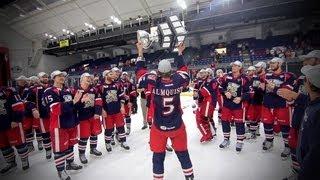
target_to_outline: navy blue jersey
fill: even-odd
[[[123,89],[124,92],[127,100],[126,99],[125,104],[128,104],[129,103],[131,99],[135,98],[137,96],[136,94],[136,90],[134,84],[129,81],[125,80],[121,80],[122,85]]]
[[[287,72],[281,72],[280,74],[270,73],[266,73],[265,77],[261,79],[263,79],[263,83],[267,84],[266,85],[264,97],[263,105],[268,108],[283,108],[288,106],[288,104],[285,99],[277,95],[277,93],[278,89],[282,88],[286,88],[292,90],[293,90],[293,86],[296,79],[294,75],[294,74]]]
[[[24,86],[18,86],[17,85],[16,90],[22,100],[24,101],[27,97],[29,91],[29,87],[26,85]]]
[[[11,128],[11,122],[22,122],[23,117],[24,115],[24,105],[19,95],[15,89],[14,88],[0,87],[0,131],[4,131]]]
[[[175,130],[181,127],[183,122],[182,117],[183,112],[181,108],[180,94],[184,88],[188,86],[190,80],[189,76],[187,72],[187,66],[185,66],[182,56],[178,56],[175,60],[178,68],[177,72],[172,73],[169,80],[164,80],[161,78],[154,75],[148,74],[145,68],[145,63],[144,59],[139,59],[137,63],[137,67],[136,76],[140,79],[144,79],[145,87],[147,87],[145,91],[147,97],[150,97],[150,107],[154,113],[153,115],[154,123],[155,127],[160,130],[165,131]]]
[[[148,86],[148,82],[156,79],[157,77],[158,76],[152,73],[146,73],[138,79],[138,87],[139,89],[143,89],[145,90],[141,92],[141,97],[142,99],[146,99],[146,107],[150,108],[150,103],[151,99],[150,98],[151,96],[146,97],[145,91],[147,90]]]
[[[229,109],[235,110],[236,109],[240,109],[244,108],[244,104],[243,103],[244,101],[248,101],[250,97],[250,84],[249,80],[246,76],[242,74],[238,77],[234,77],[232,73],[230,73],[218,79],[221,79],[219,80],[221,88],[221,93],[223,96],[223,106]],[[242,101],[238,104],[234,103],[233,100],[237,97],[241,97]],[[229,92],[232,96],[230,100],[225,96],[225,92]]]
[[[250,80],[250,87],[252,95],[247,103],[257,105],[262,105],[263,101],[264,93],[264,89],[263,91],[260,87],[261,82],[262,84],[262,77],[264,77],[264,74],[260,75],[253,75]]]
[[[106,83],[100,88],[102,88],[101,91],[102,105],[104,110],[110,115],[120,113],[121,109],[121,103],[125,103],[126,100],[124,91],[123,91],[121,86],[120,84],[116,82],[111,82],[113,83],[107,84]]]
[[[46,89],[44,93],[44,102],[46,105],[50,110],[50,129],[59,128],[72,128],[78,125],[79,124],[79,120],[77,119],[75,110],[73,102],[73,98],[72,94],[70,90],[65,88],[61,89],[53,86]]]
[[[94,88],[90,88],[86,90],[80,89],[76,91],[78,91],[82,92],[82,95],[78,103],[75,104],[75,108],[77,112],[77,114],[79,121],[88,120],[94,116],[95,115],[101,115],[102,111],[102,101],[101,97],[97,94]],[[89,100],[90,101],[84,102],[82,102],[82,100],[84,96],[87,96]]]

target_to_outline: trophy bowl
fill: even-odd
[[[148,49],[152,44],[152,39],[151,41],[150,35],[149,33],[143,30],[138,30],[137,33],[137,40],[141,42],[142,42],[143,46],[144,49]]]

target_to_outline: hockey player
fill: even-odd
[[[252,121],[251,119],[250,121],[250,117],[248,117],[249,112],[252,108],[250,109],[252,102],[252,100],[255,98],[251,98],[247,101],[243,103],[245,103],[246,112],[245,117],[246,118],[245,121],[246,126],[244,127],[246,127],[245,132],[248,133],[249,133],[250,129],[250,125]],[[246,72],[246,75],[249,81],[250,85],[250,91],[252,97],[254,93],[252,86],[253,78],[255,77],[255,73],[256,69],[254,66],[249,66]],[[248,138],[247,136],[246,139]]]
[[[217,102],[217,95],[219,90],[217,85],[218,85],[217,79],[214,78],[214,70],[210,68],[208,68],[206,69],[207,73],[208,77],[207,76],[208,89],[211,95],[212,101],[211,99],[211,104],[213,109],[212,110],[212,115],[210,119],[209,120],[212,127],[212,135],[215,136],[216,136],[216,129],[214,119],[213,120],[214,115],[214,113],[213,115]]]
[[[222,89],[223,101],[222,113],[221,117],[222,121],[222,126],[224,137],[224,141],[218,146],[221,148],[227,148],[230,144],[230,124],[231,120],[235,120],[236,132],[237,136],[236,151],[241,152],[243,145],[243,141],[245,137],[244,115],[246,110],[244,106],[244,101],[247,101],[249,98],[249,81],[247,77],[242,74],[242,64],[240,61],[236,61],[231,64],[232,68],[232,72],[226,75],[220,80]]]
[[[201,69],[197,74],[197,77],[194,82],[193,95],[193,99],[195,100],[196,104],[198,104],[199,92],[200,87],[202,86],[206,78],[206,73],[207,73],[205,69]]]
[[[218,113],[218,122],[221,123],[221,113],[223,105],[223,97],[220,92],[221,92],[221,88],[219,79],[223,77],[224,75],[224,74],[222,69],[218,69],[216,72],[216,79],[219,86],[219,91],[217,93],[217,101],[219,106]]]
[[[126,136],[124,127],[125,123],[123,118],[123,114],[125,113],[124,105],[125,101],[125,94],[122,90],[119,83],[115,82],[117,77],[116,72],[112,70],[105,70],[103,73],[103,77],[105,77],[105,82],[103,86],[102,85],[101,95],[103,103],[103,109],[106,115],[103,120],[103,124],[105,129],[105,138],[106,148],[108,152],[112,151],[111,143],[112,139],[112,134],[114,131],[114,127],[116,127],[120,143],[122,148],[129,151],[130,147],[126,143]]]
[[[36,108],[35,104],[30,98],[30,91],[31,89],[39,84],[39,78],[35,76],[31,76],[29,79],[29,86],[24,88],[23,96],[23,100],[25,107],[25,112],[23,122],[23,128],[25,132],[26,141],[28,148],[28,152],[30,153],[34,151],[34,147],[33,143],[34,137],[34,129],[35,129],[33,125],[36,120],[35,119],[34,115],[36,115]],[[38,128],[36,128],[36,134],[38,145],[38,149],[40,152],[43,148],[43,146],[41,134]]]
[[[202,138],[200,140],[201,143],[210,141],[215,133],[215,128],[213,123],[213,126],[214,133],[213,134],[211,130],[210,127],[210,121],[212,120],[213,116],[214,107],[216,106],[216,100],[217,102],[216,96],[216,92],[218,87],[216,81],[211,79],[211,69],[208,71],[207,69],[207,78],[206,76],[203,82],[200,86],[198,92],[198,108],[196,114],[196,119],[198,128],[202,134]]]
[[[0,144],[0,148],[3,156],[7,164],[4,168],[0,170],[1,174],[5,174],[12,170],[17,166],[15,158],[15,153],[12,147],[16,148],[17,152],[21,159],[22,169],[25,170],[29,168],[28,153],[28,149],[25,140],[24,133],[22,125],[22,121],[24,113],[24,105],[19,95],[14,88],[4,87],[0,87]]]
[[[54,156],[57,172],[58,170],[58,175],[61,180],[70,180],[71,178],[66,170],[78,170],[83,167],[74,163],[74,151],[73,146],[78,142],[77,135],[77,126],[79,123],[74,110],[74,104],[78,103],[82,95],[82,92],[77,92],[73,98],[72,94],[70,90],[64,87],[66,72],[62,72],[58,70],[51,72],[51,78],[54,82],[53,86],[45,90],[44,95],[44,101],[47,106],[50,110],[50,131],[52,146],[54,152]],[[65,162],[68,164],[65,167]]]
[[[172,142],[173,148],[175,151],[181,164],[183,171],[187,180],[193,179],[194,178],[192,165],[187,148],[187,139],[185,127],[182,118],[182,112],[180,98],[180,94],[185,87],[189,84],[189,77],[187,73],[187,68],[184,63],[182,53],[185,48],[184,44],[180,44],[178,48],[178,56],[175,60],[178,68],[177,72],[173,73],[171,67],[169,60],[161,60],[158,66],[159,76],[155,78],[153,77],[155,76],[145,77],[147,85],[146,94],[148,93],[151,99],[150,109],[152,109],[154,119],[150,134],[150,147],[153,152],[153,179],[162,180],[164,176],[164,164],[167,139],[170,138]],[[138,54],[136,75],[138,79],[141,77],[146,75],[147,71],[145,67],[145,62],[143,56],[143,44],[139,41],[137,44]]]
[[[30,111],[29,113],[32,119],[32,126],[36,133],[36,135],[38,143],[38,149],[42,151],[44,145],[46,152],[46,159],[51,159],[51,153],[52,155],[51,147],[51,143],[49,129],[49,112],[48,110],[42,102],[42,97],[46,88],[48,88],[48,76],[46,73],[42,72],[38,74],[38,77],[30,77],[30,81],[32,84],[29,89],[28,95],[26,99],[26,111]],[[33,138],[33,133],[31,130],[31,133],[27,135],[32,137],[27,137],[27,139],[29,138]],[[33,147],[32,140],[31,142],[32,147]],[[28,104],[30,105],[28,108]]]
[[[78,118],[80,122],[79,126],[80,130],[80,137],[78,146],[79,152],[79,158],[82,164],[87,164],[88,161],[85,155],[88,140],[90,137],[90,154],[97,156],[101,156],[103,154],[95,148],[97,148],[98,136],[102,131],[100,120],[100,118],[102,111],[102,100],[92,87],[91,83],[92,77],[89,73],[83,73],[80,78],[80,88],[76,91],[82,94],[81,98],[75,105],[76,113],[78,114]]]
[[[262,121],[264,125],[264,129],[266,138],[262,145],[263,150],[270,150],[273,146],[273,138],[274,140],[273,127],[274,123],[276,120],[280,126],[281,124],[281,130],[284,143],[285,147],[281,155],[282,158],[287,158],[290,154],[290,149],[288,143],[289,130],[290,130],[291,109],[285,99],[277,95],[277,90],[280,88],[287,88],[292,90],[295,79],[295,76],[291,73],[284,72],[281,67],[283,63],[283,59],[277,58],[273,58],[270,62],[270,67],[273,72],[271,73],[267,73],[263,79],[263,83],[260,84],[260,87],[265,90],[264,99],[262,109]]]
[[[26,77],[22,75],[15,79],[17,84],[16,89],[17,92],[20,96],[23,101],[26,97],[28,92],[28,86],[29,88],[28,80],[30,80]]]
[[[39,127],[40,130],[42,134],[43,145],[46,152],[46,159],[51,159],[52,153],[51,143],[50,134],[50,115],[49,117],[50,112],[48,108],[47,108],[43,98],[44,94],[44,92],[49,86],[49,76],[45,72],[42,72],[38,73],[38,75],[39,80],[40,78],[40,82],[39,86],[35,86],[34,89],[31,89],[32,96],[34,97],[33,99],[37,109],[34,112],[34,117],[36,118],[35,123],[35,127]]]
[[[126,135],[129,135],[131,131],[131,121],[132,105],[132,101],[130,101],[134,98],[136,98],[137,94],[135,87],[130,81],[129,77],[127,72],[123,72],[121,78],[121,80],[125,94],[128,98],[129,97],[127,101],[126,99],[124,106],[125,110],[124,119],[125,117],[126,127]]]
[[[247,119],[250,121],[249,130],[251,134],[250,139],[256,139],[256,136],[259,135],[259,124],[261,120],[262,104],[263,100],[264,92],[260,87],[260,83],[262,82],[262,78],[265,76],[266,64],[265,62],[258,62],[255,66],[255,76],[254,74],[251,80],[251,86],[253,95],[250,97],[247,115]]]

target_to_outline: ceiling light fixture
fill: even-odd
[[[184,10],[187,8],[186,2],[183,0],[177,0],[178,5]]]

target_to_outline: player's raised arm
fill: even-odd
[[[182,43],[177,47],[178,51],[178,55],[175,59],[175,63],[177,64],[177,72],[180,73],[187,73],[188,69],[186,65],[185,64],[183,57],[183,52],[185,49],[185,45]]]
[[[137,52],[138,50],[138,55],[136,65],[136,78],[138,82],[139,80],[139,79],[147,73],[147,70],[145,60],[143,56],[143,46],[142,42],[138,42],[137,44],[136,42]]]

